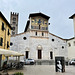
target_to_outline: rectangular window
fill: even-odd
[[[33,26],[30,27],[33,29]]]
[[[75,45],[75,40],[74,42],[74,47]]]
[[[71,45],[69,42],[68,44],[69,48]]]
[[[31,26],[32,29],[39,29],[39,26]]]
[[[10,35],[9,28],[8,30],[8,35]]]
[[[46,28],[44,27],[42,27],[42,30],[46,30]]]
[[[16,23],[17,22],[13,22],[14,26]]]
[[[9,48],[9,42],[7,40],[7,48]]]
[[[48,30],[48,27],[46,27],[46,30]]]
[[[13,21],[16,21],[16,19],[17,18],[13,17]]]
[[[36,26],[36,29],[39,29],[39,26]]]
[[[4,23],[2,21],[2,31],[4,31]]]
[[[3,44],[3,38],[0,38],[0,46],[4,45]]]

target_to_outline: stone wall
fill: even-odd
[[[55,59],[55,56],[65,56],[63,57],[67,58],[67,52],[68,54],[67,49],[66,41],[57,37],[50,34],[49,33],[49,37],[45,38],[46,37],[39,38],[41,37],[31,37],[29,32],[25,33],[24,33],[12,36],[11,38],[11,42],[14,44],[9,48],[12,50],[20,52],[24,54],[25,54],[25,51],[29,51],[29,58],[31,58],[37,60],[38,60],[38,46],[42,47],[41,51],[42,49],[42,60],[50,60],[50,51],[54,52],[53,53],[53,59]],[[22,38],[26,37],[28,39],[25,40]],[[23,60],[23,56],[21,59]],[[51,40],[54,39],[54,41]],[[63,49],[62,47],[63,45]]]

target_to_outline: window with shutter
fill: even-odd
[[[2,31],[4,31],[4,23],[2,21]]]
[[[0,38],[0,46],[4,45],[3,44],[3,38]]]
[[[7,48],[9,48],[9,42],[7,40]]]
[[[10,35],[9,28],[8,30],[8,35]]]

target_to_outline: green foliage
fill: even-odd
[[[13,75],[24,75],[24,74],[20,72],[17,72]]]

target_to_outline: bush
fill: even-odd
[[[24,75],[24,74],[20,72],[17,72],[13,75]]]

